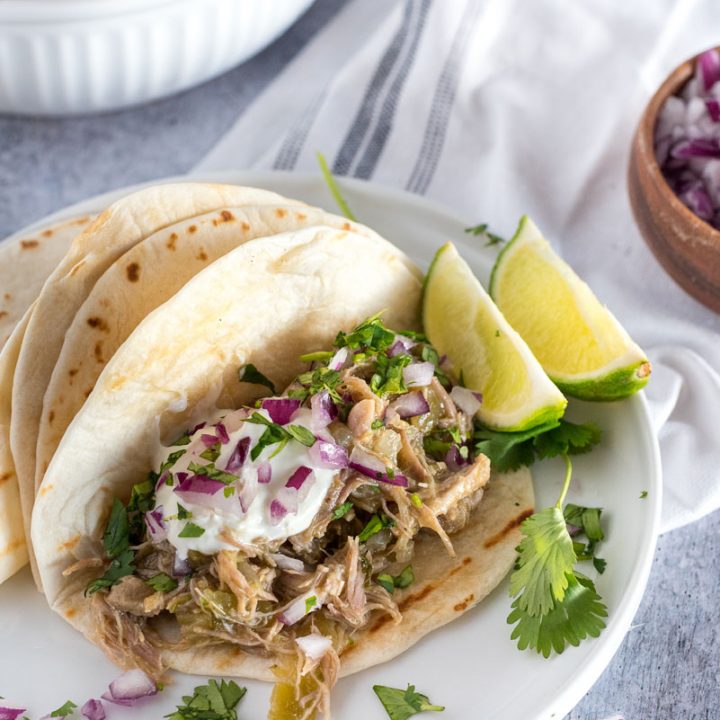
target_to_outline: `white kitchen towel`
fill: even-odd
[[[720,411],[720,318],[689,297],[664,273],[643,242],[633,221],[626,193],[626,168],[632,135],[646,101],[668,72],[684,58],[717,43],[720,6],[715,0],[588,0],[580,3],[563,0],[351,0],[249,108],[201,164],[198,169],[269,168],[317,172],[315,152],[322,149],[335,172],[405,189],[444,203],[472,223],[488,221],[496,231],[509,235],[521,213],[530,214],[555,246],[648,351],[655,371],[647,391],[660,441],[665,483],[663,530],[674,529],[720,507],[720,436],[715,420]]]

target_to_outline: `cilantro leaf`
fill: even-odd
[[[377,576],[377,582],[388,592],[392,594],[396,588],[403,589],[412,584],[415,580],[414,572],[412,566],[408,565],[403,569],[399,575],[393,576],[387,573],[384,573]]]
[[[394,526],[394,521],[386,516],[374,514],[365,526],[358,537],[360,542],[364,542],[374,535],[386,528]]]
[[[412,361],[412,356],[405,354],[399,354],[393,357],[389,357],[384,354],[377,354],[375,361],[375,371],[370,381],[370,387],[373,392],[381,397],[387,394],[402,394],[407,392],[407,388],[404,381],[403,374],[403,369],[409,365]]]
[[[387,713],[390,720],[405,720],[421,712],[430,711],[442,712],[445,706],[432,705],[426,695],[416,692],[414,685],[408,685],[407,690],[378,685],[374,685],[373,689]]]
[[[317,152],[317,157],[320,167],[322,176],[326,183],[330,192],[343,215],[352,221],[357,222],[356,218],[350,209],[341,192],[330,169],[324,156],[321,152]]]
[[[64,718],[72,714],[78,706],[73,701],[68,700],[60,707],[50,713],[50,717]]]
[[[316,362],[314,361],[322,362],[326,361],[332,358],[335,354],[331,351],[314,351],[316,352],[307,353],[299,357],[300,362]]]
[[[285,428],[288,434],[298,442],[308,447],[312,447],[315,443],[316,439],[312,432],[304,426],[298,425],[289,425]]]
[[[272,393],[275,394],[276,390],[273,382],[258,370],[252,363],[248,363],[240,368],[238,372],[238,377],[239,381],[248,383],[261,385],[269,388]]]
[[[173,452],[169,454],[165,461],[162,464],[160,468],[160,474],[174,466],[178,459],[186,453],[187,449],[183,448]]]
[[[169,592],[177,588],[178,584],[176,580],[163,572],[161,572],[146,580],[146,584],[153,588],[156,592]]]
[[[601,430],[594,423],[578,424],[563,420],[549,422],[528,430],[519,432],[499,432],[480,427],[476,428],[474,435],[476,452],[487,455],[494,469],[500,472],[505,472],[515,470],[522,466],[530,465],[536,460],[566,454],[579,454],[589,452],[601,439]]]
[[[571,539],[562,506],[569,487],[572,474],[572,463],[565,453],[566,473],[560,497],[554,506],[540,511],[526,519],[520,527],[523,537],[518,548],[518,557],[510,581],[510,595],[515,597],[507,621],[510,625],[517,623],[511,635],[521,649],[531,648],[548,657],[551,651],[562,652],[567,644],[575,645],[588,636],[596,637],[605,626],[603,618],[607,616],[607,610],[591,581],[573,570],[577,560],[576,547]],[[600,509],[582,507],[569,504],[566,510],[567,516],[579,523],[578,527],[584,530],[585,524],[593,539],[588,544],[598,542],[603,536],[599,521]]]
[[[549,611],[539,616],[533,616],[521,608],[518,597],[512,604],[512,611],[507,620],[509,624],[517,623],[511,635],[511,639],[518,640],[518,649],[532,648],[547,658],[553,649],[556,653],[562,653],[567,644],[576,646],[587,637],[598,637],[605,625],[603,618],[607,617],[607,609],[591,581],[583,576],[570,573],[567,577],[567,586],[562,600],[554,600]]]
[[[502,244],[506,242],[506,239],[489,231],[489,227],[488,223],[482,223],[475,226],[465,228],[465,232],[477,236],[483,237],[487,239],[485,246],[486,247]]]
[[[353,507],[353,503],[351,501],[347,501],[340,505],[341,506],[336,507],[332,515],[332,520],[336,520],[341,518],[345,516]]]
[[[183,538],[194,538],[202,536],[205,532],[205,529],[201,527],[190,521],[189,521],[181,531],[178,535],[178,537]]]
[[[561,600],[568,582],[567,577],[572,572],[576,559],[572,541],[568,533],[562,511],[556,507],[551,507],[534,514],[524,521],[520,527],[523,537],[518,547],[517,569],[513,573],[510,580],[510,594],[514,596],[520,594],[518,600],[520,609],[534,616],[545,614],[552,608],[554,600]]]
[[[186,696],[182,698],[183,704],[178,706],[176,711],[165,716],[171,720],[237,720],[237,712],[236,707],[247,691],[245,687],[240,687],[233,681],[219,681],[212,679],[205,685],[195,687],[193,696]]]
[[[199,476],[203,476],[211,479],[220,481],[227,485],[235,482],[238,478],[234,475],[225,471],[220,470],[215,467],[214,463],[210,463],[206,465],[201,465],[191,462],[188,467],[189,471]]]
[[[578,560],[591,560],[597,571],[602,574],[606,567],[606,561],[601,558],[595,556],[595,550],[598,543],[604,539],[604,533],[601,526],[601,520],[602,508],[595,508],[579,506],[574,504],[568,503],[564,510],[566,524],[578,527],[578,532],[583,534],[588,538],[588,543],[574,542],[574,547]]]
[[[646,499],[648,496],[648,491],[646,490],[642,490],[640,494],[639,499]]]
[[[351,349],[378,352],[388,349],[395,342],[395,333],[385,327],[380,318],[380,314],[376,314],[362,322],[350,333],[339,332],[334,342],[337,348],[347,347]]]

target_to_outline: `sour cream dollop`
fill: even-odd
[[[185,559],[191,549],[210,556],[224,549],[238,549],[236,544],[251,545],[264,541],[283,540],[308,528],[317,514],[338,469],[319,465],[307,446],[293,438],[284,443],[274,443],[267,446],[253,459],[251,454],[268,426],[245,421],[254,412],[271,422],[270,414],[265,409],[230,411],[217,423],[195,429],[186,445],[160,448],[155,466],[159,468],[175,455],[185,451],[161,475],[157,484],[154,517],[161,516],[166,538],[175,548],[180,559]],[[300,426],[311,432],[311,410],[301,407],[295,411],[286,425]],[[209,459],[219,448],[220,452],[214,460]],[[229,466],[234,472],[225,475]]]

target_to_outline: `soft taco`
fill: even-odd
[[[37,488],[64,431],[89,394],[105,364],[142,319],[184,285],[196,273],[233,248],[252,239],[304,227],[323,225],[374,235],[371,230],[267,190],[237,186],[184,183],[150,187],[127,196],[109,207],[77,238],[43,287],[23,339],[14,375],[10,440],[24,518],[28,527]]]
[[[520,520],[532,511],[532,487],[528,472],[490,478],[488,459],[473,454],[469,441],[477,396],[461,386],[418,332],[421,273],[401,252],[378,236],[316,226],[246,242],[209,265],[140,323],[113,355],[62,438],[41,483],[32,518],[32,539],[42,583],[50,606],[125,667],[139,667],[158,677],[167,667],[193,673],[231,675],[277,681],[271,717],[310,717],[318,709],[328,712],[329,691],[336,678],[389,659],[480,601],[512,567]]]

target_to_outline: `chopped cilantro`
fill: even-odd
[[[178,584],[176,580],[163,572],[161,572],[146,580],[146,584],[153,588],[156,592],[169,592],[177,588]]]
[[[165,716],[171,720],[237,720],[237,712],[236,707],[246,693],[246,688],[238,686],[234,681],[219,681],[212,679],[205,685],[196,687],[192,696],[186,696],[182,698],[183,704],[178,706],[176,711]]]
[[[418,508],[420,508],[424,505],[422,500],[418,494],[413,492],[410,496],[411,501],[414,506]]]
[[[566,471],[562,492],[556,504],[534,514],[524,521],[520,527],[523,537],[519,544],[516,565],[510,579],[510,595],[515,598],[507,622],[515,625],[510,638],[518,640],[519,649],[531,648],[548,657],[552,650],[560,654],[568,644],[575,646],[588,636],[597,637],[605,626],[603,618],[607,616],[607,609],[591,581],[574,570],[577,558],[562,509],[572,474],[572,463],[565,453]]]
[[[391,720],[405,720],[419,713],[430,711],[442,712],[445,706],[431,705],[427,696],[415,691],[415,685],[409,685],[405,690],[378,685],[374,685],[373,689]]]
[[[189,471],[197,475],[207,477],[211,479],[220,481],[227,485],[228,485],[234,482],[239,478],[233,474],[217,469],[213,463],[202,465],[190,462],[188,468]]]
[[[322,362],[326,361],[333,357],[334,353],[331,351],[317,351],[302,355],[298,358],[302,362],[313,362],[317,361]]]
[[[305,614],[308,614],[312,609],[317,606],[317,598],[314,594],[305,600]]]
[[[336,520],[341,518],[345,516],[353,507],[353,502],[347,501],[340,505],[341,506],[336,507],[332,515],[332,520]]]
[[[640,495],[639,497],[640,499],[644,499],[648,497],[648,491],[646,490],[642,490]]]
[[[502,244],[506,242],[506,240],[500,236],[489,231],[489,225],[486,223],[482,223],[475,226],[465,228],[465,232],[473,235],[482,237],[486,239],[485,247],[487,247]]]
[[[312,432],[304,426],[298,425],[288,425],[285,429],[296,441],[308,447],[312,447],[315,443],[316,439]]]
[[[335,346],[339,348],[346,347],[365,351],[380,352],[390,347],[395,342],[395,333],[385,327],[380,318],[380,313],[365,320],[350,333],[339,332],[335,341]]]
[[[175,441],[172,444],[172,446],[182,446],[187,445],[191,442],[191,437],[189,432],[187,432],[181,436]]]
[[[115,499],[111,510],[110,517],[103,536],[103,544],[106,555],[111,561],[104,574],[89,583],[86,589],[86,594],[92,594],[102,589],[109,588],[123,577],[133,574],[135,569],[134,562],[134,553],[129,546],[129,527],[128,512],[120,500]]]
[[[364,542],[374,535],[386,528],[392,527],[395,524],[393,520],[384,515],[374,514],[365,526],[358,537],[360,542]]]
[[[183,456],[186,452],[186,449],[180,449],[169,454],[166,460],[162,464],[160,468],[160,475],[166,470],[172,468],[179,458]]]
[[[188,519],[192,517],[192,513],[185,508],[178,501],[177,506],[178,511],[177,514],[177,519],[181,520]]]
[[[221,452],[221,444],[219,440],[218,442],[207,448],[198,456],[213,463],[217,460]]]
[[[252,363],[248,363],[239,369],[238,376],[239,381],[248,383],[261,385],[267,387],[274,395],[276,392],[275,387],[272,381],[259,371]]]
[[[435,370],[434,374],[442,385],[447,386],[450,384],[450,380],[440,366],[440,358],[435,348],[430,345],[426,344],[422,347],[421,354],[422,361],[430,362],[435,366]]]
[[[328,166],[326,159],[322,153],[318,151],[317,157],[320,167],[322,176],[326,183],[330,192],[343,215],[350,220],[355,222],[356,218],[350,209],[341,192]]]
[[[50,713],[50,717],[64,718],[72,714],[78,706],[73,701],[68,700],[60,707]]]
[[[266,429],[253,447],[250,454],[252,460],[256,460],[265,448],[274,444],[280,443],[279,447],[271,457],[277,454],[285,445],[290,439],[294,439],[304,445],[309,447],[313,445],[316,440],[312,432],[303,426],[295,425],[289,425],[285,427],[273,422],[257,412],[256,412],[244,421],[256,424],[266,425]]]
[[[413,583],[415,579],[414,572],[410,564],[403,569],[399,575],[395,576],[385,573],[377,576],[377,581],[387,592],[392,594],[396,588],[402,589],[407,587]]]
[[[190,521],[189,521],[178,535],[178,537],[183,538],[195,538],[204,535],[205,529],[201,527]]]
[[[416,341],[425,343],[429,342],[428,338],[424,333],[408,330],[402,330],[397,332],[399,334],[408,337]]]
[[[387,394],[399,394],[406,393],[407,389],[403,377],[403,369],[409,365],[413,359],[411,355],[405,354],[399,354],[393,357],[389,357],[383,353],[376,356],[375,371],[370,380],[370,387],[373,392],[381,397]]]
[[[383,420],[379,419],[376,419],[372,421],[371,426],[370,426],[372,430],[380,429],[380,428],[384,427],[384,425]]]
[[[600,522],[602,508],[590,508],[568,503],[564,510],[564,515],[566,523],[577,527],[588,539],[588,543],[582,543],[575,540],[573,546],[578,560],[591,560],[597,571],[602,575],[606,566],[606,561],[595,556],[595,549],[597,544],[605,538]]]

